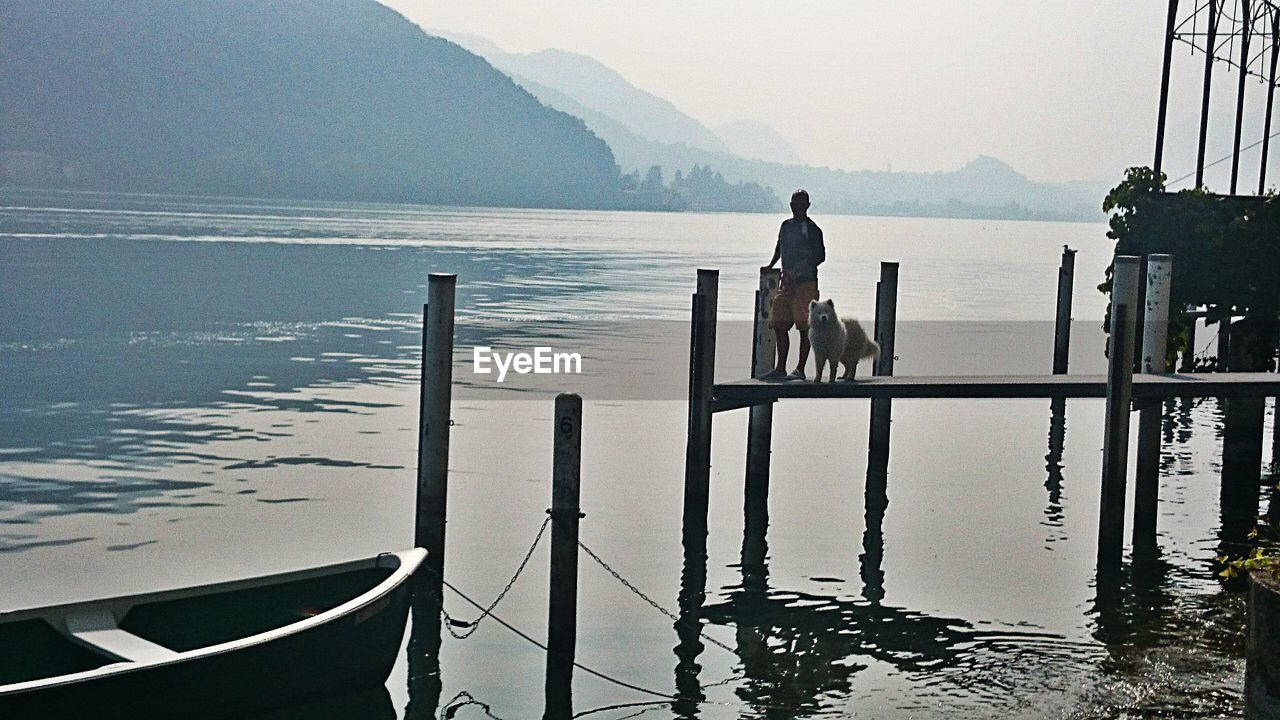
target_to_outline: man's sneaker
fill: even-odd
[[[802,381],[806,379],[805,373],[802,369],[798,368],[786,376],[786,380],[797,380]]]
[[[762,375],[759,379],[769,381],[778,381],[787,379],[787,375],[782,371],[778,370],[775,368]]]

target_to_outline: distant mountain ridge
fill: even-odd
[[[660,106],[686,119],[674,124],[687,128],[690,123],[711,132],[661,98],[634,88],[619,74],[587,56],[557,50],[521,55],[508,53],[486,38],[443,32],[484,57],[548,105],[581,118],[589,128],[607,142],[623,172],[660,166],[669,173],[711,167],[730,183],[759,183],[785,198],[793,188],[806,187],[814,197],[815,207],[837,213],[1073,220],[1101,220],[1100,202],[1107,188],[1087,183],[1039,183],[1030,180],[999,159],[981,155],[957,170],[934,172],[851,171],[804,165],[785,139],[763,123],[744,121],[727,125],[718,144],[696,139],[706,136],[657,132],[647,118],[631,113],[632,105],[619,99],[626,92],[640,92],[649,106]]]
[[[663,98],[636,87],[619,73],[591,57],[558,49],[550,49],[524,54],[507,52],[491,41],[477,36],[432,29],[427,31],[455,42],[483,57],[541,99],[557,109],[562,98],[568,98],[578,107],[625,124],[628,129],[644,138],[662,143],[681,144],[709,152],[730,153],[730,148],[716,133]],[[554,90],[559,96],[554,103],[538,93],[547,89]]]
[[[480,58],[451,42],[427,35],[397,13],[372,0],[203,0],[186,4],[163,0],[7,0],[0,6],[0,176],[31,184],[155,192],[400,201],[443,204],[561,207],[615,207],[623,204],[619,171],[609,147],[575,117],[547,107]]]

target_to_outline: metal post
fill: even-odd
[[[892,376],[894,363],[894,343],[896,331],[896,307],[899,264],[895,262],[881,262],[881,278],[877,286],[876,311],[874,333],[876,342],[880,347],[880,355],[873,363],[873,376]],[[889,451],[892,402],[891,398],[872,398],[870,405],[869,451],[869,468],[887,467]]]
[[[1134,353],[1134,339],[1140,258],[1133,256],[1116,256],[1113,264],[1104,442],[1100,507],[1098,565],[1100,571],[1118,568],[1122,560],[1125,493]]]
[[[1264,195],[1271,128],[1273,104],[1277,80],[1277,61],[1280,56],[1280,8],[1271,7],[1271,59],[1261,156],[1258,190],[1258,195]]]
[[[745,522],[748,526],[746,537],[762,534],[768,520],[769,468],[770,464],[773,402],[749,407],[744,507]],[[776,339],[772,330],[768,325],[772,301],[778,290],[780,281],[780,270],[761,267],[754,316],[752,377],[759,377],[773,368],[773,361],[776,356]]]
[[[1075,251],[1064,245],[1058,277],[1057,294],[1057,308],[1055,320],[1055,331],[1053,365],[1053,374],[1066,374],[1068,370],[1070,336],[1072,319],[1072,300]]]
[[[1208,43],[1204,52],[1204,90],[1201,102],[1201,137],[1199,137],[1199,149],[1196,156],[1196,187],[1204,188],[1204,146],[1208,140],[1208,95],[1213,82],[1213,48],[1217,43],[1217,0],[1208,0]]]
[[[1136,552],[1153,550],[1155,545],[1158,511],[1162,402],[1141,409],[1139,417],[1138,452],[1135,474],[1135,499],[1133,543]],[[1172,275],[1172,261],[1170,255],[1155,254],[1148,256],[1144,310],[1144,328],[1141,355],[1141,372],[1163,374],[1168,370],[1166,361],[1170,290]]]
[[[684,523],[685,541],[705,545],[709,489],[712,423],[711,403],[714,387],[714,372],[718,283],[718,270],[698,269],[697,290],[695,294],[693,326],[691,337],[690,384],[684,503]]]
[[[1239,0],[1241,16],[1240,33],[1240,44],[1241,50],[1237,99],[1230,184],[1230,195],[1236,195],[1239,166],[1244,104],[1251,31],[1250,0]]]
[[[453,347],[456,275],[431,273],[428,280],[428,303],[424,308],[423,352],[421,385],[417,500],[416,507],[415,544],[428,552],[426,563],[439,576],[443,577],[444,559]]]
[[[549,610],[544,720],[569,720],[572,716],[572,675],[576,646],[576,625],[578,558],[578,535],[580,514],[581,442],[582,400],[577,394],[558,394],[555,403],[552,496],[550,514],[552,518],[549,585]]]
[[[1169,88],[1171,71],[1171,60],[1178,4],[1178,0],[1169,0],[1164,47],[1160,96],[1158,114],[1155,154],[1153,166],[1155,174],[1158,178],[1162,170],[1162,163],[1167,113]]]

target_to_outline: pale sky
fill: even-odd
[[[1166,1],[1162,0],[905,0],[872,3],[864,0],[646,0],[642,2],[615,0],[383,0],[421,26],[483,36],[512,53],[558,48],[588,55],[618,71],[634,85],[665,98],[710,127],[735,119],[760,119],[784,134],[809,164],[849,169],[949,170],[981,154],[999,157],[1036,181],[1117,180],[1125,166],[1152,163]],[[1194,169],[1202,58],[1176,48],[1165,169],[1172,179]],[[1237,75],[1218,65],[1208,157],[1211,161],[1230,152]],[[1251,83],[1243,144],[1261,139],[1264,86]],[[1245,154],[1242,175],[1246,187],[1256,185],[1258,149]],[[1229,160],[1208,172],[1209,184],[1225,190]]]

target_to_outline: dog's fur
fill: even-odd
[[[880,349],[876,343],[868,338],[860,323],[854,318],[838,318],[832,299],[822,301],[811,301],[809,308],[809,326],[808,335],[817,367],[813,382],[821,382],[825,367],[829,365],[829,381],[834,382],[838,364],[843,363],[846,369],[840,379],[847,380],[854,379],[857,364],[860,359],[878,357]]]
[[[869,338],[860,323],[855,318],[844,318],[842,321],[846,329],[846,341],[841,360],[845,367],[845,371],[842,376],[842,380],[854,380],[857,364],[862,359],[877,359],[880,354],[880,348],[878,344]]]

